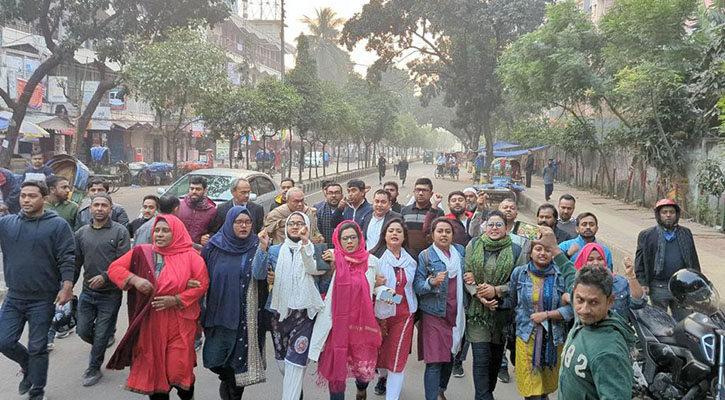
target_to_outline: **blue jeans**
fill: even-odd
[[[446,391],[450,378],[452,372],[453,362],[449,362],[445,363],[432,363],[426,364],[424,376],[425,400],[436,400],[439,393],[443,393]]]
[[[7,297],[0,309],[0,353],[19,364],[29,379],[32,386],[29,393],[32,395],[43,394],[47,382],[48,356],[47,344],[48,340],[48,333],[54,313],[55,308],[52,300],[21,300]],[[19,343],[26,321],[29,325],[28,348]]]
[[[546,201],[550,200],[552,194],[554,189],[554,184],[545,184],[545,197]]]
[[[474,400],[494,400],[493,394],[497,381],[497,377],[501,364],[505,348],[503,344],[497,344],[486,342],[472,343],[473,365],[473,376],[475,392]]]
[[[118,313],[122,302],[122,292],[118,291],[100,292],[89,290],[84,288],[79,298],[77,321],[77,334],[84,341],[92,345],[89,363],[89,368],[93,368],[100,369],[104,360],[105,352],[109,341],[115,330]]]

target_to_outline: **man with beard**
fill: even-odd
[[[83,375],[83,386],[94,386],[102,377],[101,368],[108,345],[113,341],[118,313],[122,302],[122,293],[109,279],[107,273],[109,264],[130,250],[130,236],[126,227],[110,220],[113,202],[107,193],[101,193],[92,198],[91,205],[93,219],[92,223],[81,228],[75,233],[76,245],[76,263],[78,270],[83,266],[83,288],[78,301],[78,317],[77,333],[81,339],[92,346],[88,368]]]
[[[59,175],[52,175],[45,179],[49,190],[48,200],[45,203],[44,209],[54,211],[65,220],[71,227],[75,226],[78,213],[78,206],[75,202],[68,200],[68,196],[71,191],[68,179]]]
[[[142,216],[130,222],[127,226],[127,228],[131,238],[133,238],[137,230],[144,224],[148,221],[155,216],[158,209],[158,197],[154,195],[148,195],[143,198],[142,207]]]
[[[657,226],[639,232],[635,257],[635,269],[636,275],[645,292],[650,295],[653,305],[667,311],[669,307],[674,318],[679,321],[688,315],[688,311],[677,304],[668,290],[668,282],[671,276],[680,269],[689,268],[700,271],[700,265],[692,234],[689,229],[678,224],[681,210],[677,203],[668,199],[663,199],[656,203],[654,210]]]
[[[463,190],[466,202],[466,210],[472,213],[476,212],[477,204],[477,191],[472,187],[468,187]]]
[[[232,183],[230,190],[233,198],[218,206],[210,231],[212,235],[218,232],[222,227],[225,221],[227,213],[235,206],[245,206],[252,219],[253,225],[253,230],[255,234],[259,233],[263,227],[264,211],[262,206],[250,201],[251,187],[250,182],[244,178],[236,178]]]
[[[294,180],[288,177],[283,179],[280,183],[280,190],[281,190],[280,194],[276,197],[274,201],[270,207],[270,212],[281,205],[286,203],[287,199],[287,193],[291,188],[295,186]]]
[[[332,236],[335,228],[332,225],[332,215],[339,205],[339,204],[343,197],[342,187],[340,184],[333,181],[328,181],[323,184],[323,193],[325,197],[325,200],[314,204],[313,206],[316,210],[317,228],[324,238],[326,243],[330,246],[332,246]]]
[[[214,202],[206,196],[207,192],[207,180],[201,176],[193,176],[189,182],[189,192],[184,198],[180,205],[179,212],[179,218],[184,224],[196,248],[201,249],[208,241],[210,237],[209,233],[216,213],[216,206]]]
[[[598,231],[598,219],[593,213],[585,212],[578,215],[576,219],[578,236],[575,238],[562,242],[559,246],[561,250],[567,254],[572,262],[576,260],[582,248],[588,243],[594,242],[600,244],[605,252],[605,256],[609,270],[612,271],[613,267],[611,252],[606,246],[596,240],[596,234]]]
[[[575,210],[576,200],[571,194],[564,194],[559,198],[558,209],[559,219],[557,223],[558,228],[568,233],[572,238],[577,236],[576,227],[576,219],[572,217]]]
[[[378,243],[382,228],[391,218],[401,218],[400,214],[391,211],[391,197],[389,193],[382,189],[380,189],[375,192],[373,200],[373,212],[363,219],[362,231],[366,241],[366,248],[368,251],[374,248]]]
[[[542,226],[546,226],[550,228],[554,231],[557,241],[557,243],[561,243],[574,238],[575,237],[562,230],[557,227],[558,212],[554,206],[544,202],[537,210],[537,225]]]
[[[392,203],[391,210],[395,212],[401,214],[403,206],[397,201],[399,194],[399,188],[397,183],[393,181],[388,181],[383,185],[383,189],[387,191],[391,195]]]
[[[471,238],[468,234],[468,226],[473,217],[473,213],[467,210],[466,198],[464,192],[458,191],[454,191],[448,194],[448,205],[450,212],[444,216],[453,222],[453,242],[466,247]],[[431,198],[432,208],[427,212],[423,230],[430,234],[430,227],[432,222],[437,218],[444,215],[444,211],[438,207],[444,197],[441,193],[435,193]]]

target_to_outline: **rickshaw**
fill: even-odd
[[[488,208],[496,208],[501,201],[506,198],[512,198],[518,203],[519,194],[524,190],[521,178],[521,166],[519,161],[515,159],[506,157],[499,157],[494,159],[491,163],[488,176],[484,176],[481,183],[473,186],[478,191],[482,191],[486,193],[488,198],[487,203]]]

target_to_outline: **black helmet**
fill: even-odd
[[[707,277],[700,272],[693,269],[680,269],[670,278],[668,287],[670,292],[677,302],[685,306],[700,308],[704,305],[706,309],[711,305],[717,307],[719,300],[719,295],[712,284]]]

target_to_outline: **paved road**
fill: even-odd
[[[56,349],[51,353],[47,396],[49,400],[84,399],[101,399],[106,400],[129,399],[140,399],[144,397],[122,390],[128,371],[104,371],[105,376],[101,382],[94,387],[86,388],[81,386],[81,375],[86,368],[90,346],[81,341],[75,334],[68,338],[56,340]],[[272,349],[268,339],[267,350],[268,370],[268,382],[247,388],[245,399],[275,399],[281,397],[282,378],[274,362]],[[418,361],[415,348],[410,357],[406,375],[406,380],[401,398],[406,399],[424,399],[423,384],[424,363]],[[18,367],[5,357],[0,356],[0,398],[10,400],[20,399],[16,392],[19,379],[16,374]],[[134,218],[140,207],[142,196],[155,192],[155,188],[125,188],[113,195],[114,201],[125,206],[130,217]],[[203,400],[218,399],[218,382],[214,374],[200,366],[195,371],[197,376],[196,399]],[[473,382],[471,376],[471,355],[465,364],[466,376],[462,378],[452,378],[447,393],[448,399],[469,399],[473,397]],[[412,194],[412,183],[419,176],[433,176],[433,167],[429,165],[414,164],[409,172],[409,183],[401,191],[401,203],[405,202]],[[314,380],[315,365],[311,365],[305,380],[305,399],[325,399],[329,398],[325,390],[315,385]],[[500,400],[520,398],[514,381],[508,384],[499,384],[496,390],[496,398]],[[444,193],[464,188],[468,183],[439,180],[434,180],[434,190]],[[127,311],[123,307],[118,322],[118,340],[128,325]],[[354,383],[348,379],[347,398],[354,398]],[[308,198],[309,204],[321,200],[320,192],[311,194]],[[366,182],[373,184],[378,179],[377,174],[366,177]],[[374,395],[371,386],[368,390],[369,399],[385,399]],[[374,185],[373,190],[379,189],[379,185]],[[22,341],[26,341],[25,334]]]

